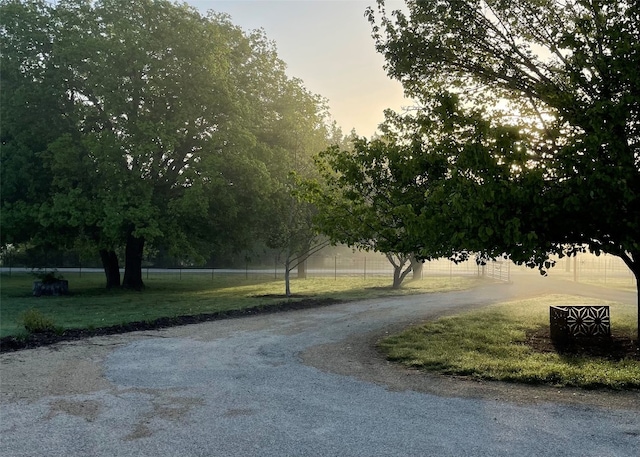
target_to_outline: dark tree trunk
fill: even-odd
[[[636,344],[640,349],[640,251],[634,251],[630,253],[626,253],[619,255],[631,271],[636,279],[637,311],[637,325],[636,329],[637,333]]]
[[[290,275],[291,271],[290,262],[288,259],[285,263],[285,293],[286,297],[290,297],[291,295],[290,282]]]
[[[633,265],[633,267],[629,266],[631,270],[634,275],[636,282],[636,290],[637,312],[637,320],[636,333],[637,331],[636,344],[640,350],[640,265]]]
[[[142,279],[142,263],[144,244],[144,238],[135,237],[132,233],[128,234],[125,255],[125,269],[122,287],[128,289],[141,290],[145,287]]]
[[[118,261],[117,255],[115,251],[103,249],[99,251],[102,263],[106,278],[106,288],[108,289],[120,287],[121,283],[120,271]]]
[[[636,279],[636,298],[638,302],[637,313],[637,318],[638,322],[636,324],[636,343],[640,349],[640,268],[636,269],[638,270],[633,270],[633,274],[635,275]]]

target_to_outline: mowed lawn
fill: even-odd
[[[554,295],[534,299],[514,301],[435,320],[412,328],[383,340],[378,345],[389,359],[417,369],[451,375],[460,375],[480,379],[590,388],[640,389],[640,362],[635,355],[616,360],[594,355],[575,355],[561,354],[554,350],[541,350],[528,343],[529,336],[547,330],[549,325],[549,306],[573,304],[606,304],[610,306],[612,333],[619,341],[625,341],[630,345],[636,338],[636,306],[587,300],[583,297]]]
[[[153,274],[145,278],[146,289],[140,292],[123,290],[106,290],[104,275],[97,273],[84,273],[80,276],[74,273],[68,276],[70,295],[57,297],[32,297],[33,276],[28,274],[14,274],[10,276],[2,276],[0,286],[0,337],[25,334],[22,318],[25,312],[33,309],[52,319],[58,329],[81,328],[96,328],[139,321],[149,321],[159,318],[221,312],[279,303],[288,300],[281,296],[284,292],[284,280],[272,276],[219,275],[187,273],[177,274],[171,273]],[[436,276],[406,283],[401,290],[390,290],[391,278],[377,277],[367,278],[353,277],[294,279],[290,285],[294,297],[289,300],[301,300],[305,298],[324,299],[329,298],[344,301],[396,295],[451,291],[465,289],[474,285],[479,281],[474,277],[440,277]]]

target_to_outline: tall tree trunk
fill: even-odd
[[[637,333],[636,343],[639,349],[640,347],[640,251],[635,251],[631,252],[626,252],[618,256],[625,262],[625,263],[629,269],[630,269],[636,280],[637,318],[637,325],[636,329]]]
[[[286,297],[290,297],[291,295],[290,282],[290,271],[291,273],[290,261],[288,258],[285,263],[285,293]]]
[[[640,264],[636,264],[635,268],[631,268],[632,273],[633,273],[636,280],[636,284],[637,316],[637,324],[636,329],[637,333],[636,344],[640,350]]]
[[[125,269],[122,287],[135,290],[141,290],[145,287],[142,278],[142,263],[144,244],[144,238],[135,237],[132,233],[128,233],[125,254]]]
[[[637,339],[636,343],[639,349],[640,347],[640,272],[635,272],[637,296]]]
[[[103,249],[99,251],[102,263],[106,278],[106,288],[108,289],[120,287],[121,283],[120,271],[118,261],[117,255],[114,250],[110,250]]]

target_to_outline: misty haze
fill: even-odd
[[[0,0],[0,454],[8,456],[536,456],[633,456],[640,446],[640,75],[640,12],[637,2],[592,0],[355,0],[351,1],[211,0]]]

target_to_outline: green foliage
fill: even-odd
[[[381,342],[380,346],[391,360],[395,360],[412,367],[445,374],[470,376],[474,378],[537,384],[547,384],[588,388],[605,387],[617,389],[631,389],[640,387],[640,361],[629,359],[615,361],[603,358],[584,356],[567,356],[552,352],[537,352],[525,343],[527,334],[548,325],[549,304],[584,303],[584,297],[546,296],[537,299],[506,303],[459,315],[439,319],[387,338]],[[610,303],[612,311],[612,333],[632,340],[634,334],[634,322],[633,307]]]
[[[413,257],[415,247],[408,238],[406,219],[412,215],[411,198],[416,198],[416,194],[409,195],[396,171],[406,175],[403,170],[392,169],[393,159],[405,157],[403,148],[384,139],[368,140],[352,134],[347,145],[334,145],[317,156],[316,165],[320,175],[319,181],[308,180],[305,184],[304,196],[315,204],[319,210],[314,219],[318,229],[334,243],[340,243],[367,251],[372,250],[385,253],[394,267],[394,287],[400,287],[403,279],[411,271],[411,267],[403,268]]]
[[[305,160],[322,147],[328,131],[324,101],[304,88],[301,81],[288,77],[272,43],[259,31],[247,33],[232,24],[227,16],[213,13],[204,16],[188,5],[156,0],[104,0],[93,2],[70,0],[56,2],[7,0],[0,2],[0,27],[2,39],[2,86],[0,105],[2,124],[2,244],[24,242],[61,247],[90,245],[106,254],[117,272],[117,251],[125,247],[125,282],[134,288],[142,287],[140,267],[145,246],[161,247],[187,261],[208,259],[213,251],[246,249],[260,234],[281,203],[273,195],[287,183],[289,172],[300,169]]]
[[[436,112],[449,111],[450,121],[443,117],[443,133],[427,148],[432,156],[444,151],[446,171],[442,179],[427,185],[425,205],[416,212],[442,211],[454,224],[447,224],[453,250],[480,252],[483,258],[507,255],[513,260],[544,271],[550,267],[549,255],[570,255],[586,250],[620,256],[640,282],[640,78],[640,12],[638,2],[534,0],[433,0],[407,1],[407,10],[387,13],[383,0],[378,0],[378,10],[367,9],[378,51],[386,57],[388,74],[402,82],[406,92],[423,105],[415,116],[406,116],[404,126],[407,131],[424,133],[431,126],[419,120],[425,112],[428,119],[434,111],[433,103],[444,91],[458,94],[461,104],[434,108]],[[640,327],[640,293],[637,318]],[[432,242],[426,238],[424,245],[432,248]],[[427,222],[443,219],[426,217]]]
[[[592,252],[606,252],[622,257],[638,276],[640,255],[637,234],[640,230],[640,157],[639,146],[640,80],[637,69],[640,65],[640,16],[637,2],[570,1],[430,0],[408,3],[408,14],[398,11],[387,15],[383,0],[379,0],[379,13],[368,9],[378,50],[386,56],[388,73],[403,82],[406,91],[426,104],[442,89],[458,92],[464,103],[486,108],[485,117],[504,129],[503,139],[509,143],[511,133],[528,135],[529,148],[509,154],[520,164],[486,186],[469,186],[461,191],[458,201],[467,202],[466,208],[479,208],[472,215],[471,230],[461,230],[453,236],[477,239],[491,251],[515,252],[523,260],[530,253],[530,264],[544,267],[546,253],[566,254],[587,245]],[[455,137],[460,152],[457,157],[468,154],[465,160],[454,167],[456,172],[473,176],[476,181],[491,177],[484,160],[499,164],[507,158],[505,154],[483,155]],[[483,205],[506,212],[497,225],[479,215]],[[492,238],[492,233],[513,231],[518,242]],[[505,200],[493,199],[501,193],[520,198]]]
[[[55,321],[38,310],[32,308],[26,311],[20,318],[22,324],[28,333],[42,333],[56,331]]]
[[[533,254],[546,257],[546,252],[538,253],[538,239],[526,237],[533,232],[540,219],[536,213],[514,214],[512,209],[528,206],[543,178],[538,173],[516,174],[512,170],[525,168],[531,139],[515,127],[503,126],[492,121],[482,109],[464,109],[456,95],[444,93],[433,97],[421,110],[402,115],[387,111],[385,123],[381,125],[382,135],[376,139],[354,138],[352,150],[334,147],[322,153],[317,161],[323,181],[318,185],[309,184],[309,196],[322,208],[316,220],[320,229],[334,241],[387,253],[394,266],[413,256],[422,260],[444,257],[465,260],[471,251],[480,252],[485,257],[500,255],[507,250],[515,261],[529,261]],[[400,261],[394,264],[393,254]]]
[[[35,277],[44,283],[50,283],[58,281],[65,278],[55,269],[51,270],[45,270],[41,269],[33,272],[32,273]]]

